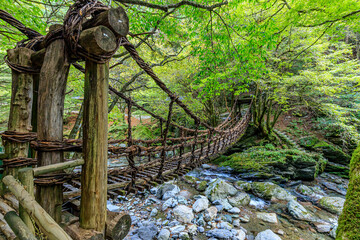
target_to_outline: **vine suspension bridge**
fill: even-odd
[[[218,156],[229,148],[244,134],[251,117],[250,111],[251,102],[245,116],[236,112],[236,101],[228,116],[218,127],[212,127],[197,116],[157,76],[150,67],[139,55],[135,47],[126,38],[129,29],[127,16],[123,8],[111,9],[97,1],[78,1],[69,9],[64,21],[64,25],[51,27],[49,33],[45,36],[28,28],[5,11],[0,10],[0,18],[14,27],[27,36],[27,40],[19,42],[16,48],[9,51],[5,61],[13,71],[13,88],[9,129],[1,135],[6,151],[3,160],[4,173],[17,177],[22,168],[32,166],[32,180],[36,187],[37,201],[57,222],[59,218],[59,204],[70,203],[82,196],[80,210],[80,225],[85,228],[101,231],[105,228],[101,222],[107,215],[102,213],[106,200],[106,191],[111,198],[129,192],[143,191],[155,185],[182,175],[210,159]],[[135,61],[154,81],[161,90],[166,93],[170,101],[166,119],[145,108],[114,88],[108,85],[108,62],[121,45]],[[63,139],[62,125],[63,109],[67,75],[71,64],[79,70],[85,73],[85,86],[84,139]],[[107,140],[107,96],[109,90],[124,100],[127,105],[127,138],[118,140]],[[133,139],[131,117],[134,108],[148,114],[159,123],[161,137],[153,140]],[[191,129],[180,125],[172,120],[173,111],[176,106],[182,109],[194,122],[195,128]],[[106,162],[110,159],[127,158],[127,166],[109,169]],[[83,152],[84,159],[65,161],[63,152]],[[82,172],[67,173],[62,170],[82,165]],[[170,128],[179,130],[180,136],[172,139],[169,135]],[[38,96],[33,93],[36,77],[39,81]],[[37,153],[29,157],[28,152],[29,145]],[[85,69],[75,61],[86,60]],[[81,209],[93,209],[90,214]],[[35,109],[36,116],[28,114]],[[38,99],[37,105],[31,104]],[[54,195],[61,196],[55,200]],[[99,201],[95,196],[101,196]],[[31,132],[31,128],[38,131]],[[37,121],[32,120],[37,117]]]

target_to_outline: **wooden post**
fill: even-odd
[[[7,212],[4,217],[6,221],[15,234],[18,238],[20,240],[37,240],[37,239],[34,235],[34,234],[16,213],[17,212],[11,211],[9,212]]]
[[[85,162],[82,169],[81,184],[82,182],[81,193],[80,226],[85,229],[92,229],[104,233],[105,229],[106,216],[107,184],[108,138],[108,89],[109,67],[108,63],[104,64],[98,64],[90,61],[86,61],[85,83],[84,104],[84,124],[83,129],[84,133],[83,142],[83,154]]]
[[[131,227],[131,218],[129,214],[125,213],[118,213],[109,211],[107,212],[106,231],[106,237],[109,239],[116,240],[120,240],[125,238],[129,231]]]
[[[38,117],[37,122],[38,140],[43,141],[63,141],[63,116],[64,102],[67,78],[70,66],[69,57],[65,47],[65,42],[61,39],[53,42],[47,47],[40,73],[38,105]],[[62,185],[58,184],[57,185],[45,186],[37,186],[36,198],[40,205],[59,223],[61,222],[61,210],[63,201],[62,192]],[[49,152],[43,152],[39,150],[38,153],[38,166],[43,166],[62,162],[64,161],[63,152],[59,151]]]
[[[12,240],[16,239],[16,236],[13,231],[10,227],[5,220],[4,215],[0,213],[0,231],[5,235],[7,240]]]
[[[26,133],[31,131],[31,114],[33,95],[33,75],[26,73],[20,73],[12,69],[12,91],[10,107],[10,112],[8,124],[8,130],[11,131]],[[31,66],[31,54],[35,51],[25,48],[14,49],[8,50],[8,57],[11,62],[17,64],[24,66]],[[6,141],[5,144],[5,152],[8,158],[27,157],[28,155],[28,143],[21,143]],[[4,175],[11,174],[17,177],[18,168],[6,168]]]
[[[101,25],[105,26],[111,30],[118,37],[124,37],[128,34],[129,30],[129,20],[127,15],[125,11],[122,7],[117,7],[119,8],[113,8],[103,12],[99,14],[94,18],[87,21],[82,25],[83,29],[91,28],[92,27]]]
[[[3,181],[5,184],[19,201],[24,208],[34,219],[42,231],[44,233],[45,233],[49,240],[72,240],[66,233],[54,220],[21,185],[13,176],[9,175],[5,177],[4,176]]]
[[[19,170],[19,179],[22,184],[29,194],[33,197],[34,197],[34,182],[33,169],[31,168],[26,168]],[[19,206],[19,215],[20,217],[26,225],[31,233],[35,234],[35,231],[34,226],[32,220],[30,216],[25,210],[21,204]]]

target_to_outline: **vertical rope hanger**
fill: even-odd
[[[179,158],[177,167],[176,172],[179,173],[183,161],[184,145],[186,144],[186,140],[184,140],[186,136],[186,131],[185,129],[181,129],[181,137],[182,139],[181,144],[179,150]]]
[[[172,113],[173,109],[173,105],[175,100],[175,98],[172,98],[170,103],[169,106],[169,110],[167,119],[165,128],[163,132],[163,141],[162,146],[163,144],[163,149],[161,153],[161,161],[157,178],[162,178],[162,173],[164,168],[164,164],[166,159],[166,148],[167,142],[166,144],[167,138],[167,136],[171,120]]]
[[[129,165],[131,168],[131,181],[128,186],[128,188],[132,188],[135,182],[135,178],[138,170],[136,166],[135,167],[134,154],[132,150],[127,157]],[[128,120],[127,118],[128,126],[128,134],[127,141],[128,147],[134,146],[133,145],[132,133],[131,120],[131,113],[132,103],[131,101],[127,101],[128,115]]]
[[[196,157],[195,155],[195,151],[197,143],[198,131],[200,123],[199,121],[195,120],[196,129],[195,130],[194,137],[194,141],[192,145],[191,154],[191,161],[190,159],[191,165],[195,166],[198,164],[194,161]]]

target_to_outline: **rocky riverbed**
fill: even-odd
[[[151,191],[120,198],[116,200],[108,202],[108,209],[114,211],[127,211],[131,216],[133,225],[126,239],[136,240],[167,239],[201,239],[266,240],[292,239],[290,240],[334,239],[339,215],[343,207],[348,181],[335,175],[324,173],[311,182],[297,181],[286,181],[281,178],[267,179],[259,173],[235,173],[229,168],[219,167],[214,165],[204,164],[181,178],[153,188]]]

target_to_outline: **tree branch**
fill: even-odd
[[[315,27],[324,25],[328,23],[332,23],[332,24],[338,21],[343,20],[349,17],[357,14],[360,13],[360,10],[355,10],[357,11],[354,11],[339,18],[332,20],[327,20],[321,23],[308,25],[300,25],[300,27]]]
[[[184,0],[174,4],[162,5],[154,4],[139,0],[116,0],[116,1],[121,3],[128,4],[138,5],[150,8],[161,10],[166,12],[170,10],[171,9],[175,9],[185,5],[191,6],[197,8],[204,9],[210,11],[211,11],[224,5],[228,5],[228,2],[226,1],[212,5],[209,6],[201,4],[186,0]]]

